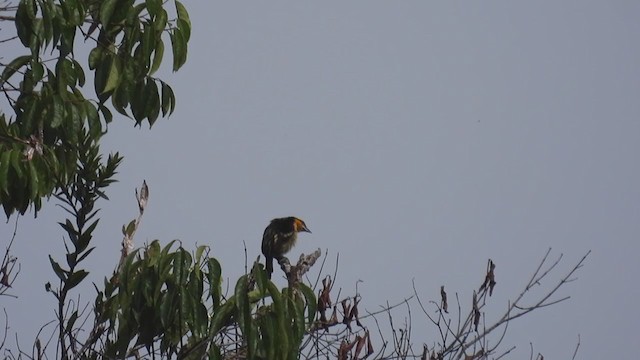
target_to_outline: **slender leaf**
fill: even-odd
[[[307,321],[309,324],[313,324],[317,310],[317,301],[313,290],[304,283],[300,283],[299,288],[305,297],[305,301],[307,309]]]
[[[255,330],[250,312],[250,306],[248,296],[248,280],[246,275],[242,275],[236,284],[234,294],[236,301],[238,324],[244,336],[244,341],[250,344],[253,340],[253,337]],[[250,359],[254,353],[250,346],[248,356]]]
[[[17,58],[10,62],[5,68],[2,73],[0,77],[0,86],[2,86],[14,73],[27,64],[31,61],[32,57],[27,55],[25,55]]]
[[[216,310],[220,306],[221,290],[221,267],[219,262],[214,258],[209,258],[207,262],[207,268],[208,270],[207,275],[209,286],[209,297],[211,297],[213,305],[213,309]]]
[[[89,274],[87,271],[83,270],[79,270],[79,271],[73,273],[69,275],[68,280],[66,281],[64,286],[65,290],[70,290],[77,286],[80,282],[86,278]]]
[[[183,32],[180,28],[174,28],[170,35],[171,43],[172,41],[173,59],[173,72],[179,70],[186,61],[187,53],[186,42],[184,37]]]
[[[172,89],[168,84],[162,82],[162,100],[161,104],[163,117],[168,114],[172,114],[174,110],[175,104],[175,96]]]
[[[8,191],[8,187],[9,183],[8,173],[10,162],[10,158],[13,150],[4,150],[0,156],[0,188],[5,195]]]
[[[156,43],[155,48],[152,65],[151,66],[149,73],[149,75],[153,75],[159,68],[162,62],[162,61],[164,54],[164,42],[160,39],[158,39]]]
[[[180,1],[176,1],[175,6],[176,4],[176,9],[178,17],[178,19],[182,20],[188,23],[189,24],[191,24],[189,16],[187,11],[183,4]]]
[[[38,171],[35,166],[33,161],[28,161],[29,174],[30,199],[34,200],[40,197],[40,195],[38,191],[39,187],[38,185],[39,181],[39,178]]]
[[[150,80],[147,83],[145,91],[147,100],[145,111],[147,114],[147,118],[149,122],[150,126],[152,126],[158,118],[160,110],[160,102],[158,90],[155,81]]]
[[[67,277],[66,276],[66,271],[62,269],[58,263],[49,255],[49,259],[55,274],[56,274],[61,281],[65,282]]]
[[[53,96],[52,103],[51,116],[52,116],[50,125],[52,128],[56,128],[63,124],[64,116],[64,106],[63,101],[60,96]]]

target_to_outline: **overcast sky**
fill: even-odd
[[[303,234],[291,257],[322,247],[332,260],[340,253],[339,282],[344,294],[353,294],[357,280],[364,306],[373,311],[388,301],[394,303],[412,294],[412,278],[423,300],[438,300],[441,285],[470,305],[471,290],[480,284],[488,257],[496,262],[497,285],[487,321],[495,320],[519,292],[549,247],[554,256],[565,253],[559,271],[536,292],[547,290],[589,250],[593,251],[577,278],[558,294],[572,299],[517,320],[511,326],[503,347],[518,346],[511,358],[529,358],[529,342],[548,359],[570,359],[580,334],[579,359],[636,358],[640,263],[640,46],[639,1],[493,1],[489,2],[373,1],[303,2],[188,2],[193,28],[187,65],[174,75],[166,65],[161,73],[174,87],[179,104],[171,119],[158,121],[153,129],[134,129],[128,119],[115,120],[104,144],[105,151],[119,150],[125,157],[117,182],[109,191],[111,201],[101,203],[103,219],[94,244],[99,248],[90,257],[91,280],[101,283],[119,261],[120,228],[137,214],[134,190],[145,178],[150,187],[150,203],[136,238],[137,246],[157,238],[164,242],[180,238],[186,248],[207,243],[223,266],[224,275],[234,281],[244,270],[244,241],[251,261],[259,254],[262,231],[271,218],[292,215],[302,217],[314,233]],[[56,223],[65,215],[49,202],[36,220],[20,218],[14,251],[23,267],[13,292],[19,299],[2,298],[12,326],[28,349],[40,325],[54,318],[54,298],[44,292],[44,282],[54,280],[47,255],[63,259],[62,232]],[[419,350],[424,342],[431,346],[439,338],[417,307],[413,307],[413,340]],[[13,233],[13,220],[1,227],[3,242]],[[92,286],[86,286],[80,301],[94,301]],[[398,312],[397,324],[407,316]]]

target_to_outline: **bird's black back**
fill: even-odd
[[[279,218],[273,219],[268,227],[269,228],[278,233],[284,234],[294,232],[295,226],[295,217],[287,217],[283,218]]]

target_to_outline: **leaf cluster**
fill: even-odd
[[[131,356],[142,351],[164,357],[199,358],[206,355],[214,359],[226,358],[232,354],[243,354],[251,358],[270,358],[297,359],[301,342],[314,320],[316,311],[316,299],[312,290],[302,283],[294,288],[278,289],[267,277],[262,265],[256,264],[250,273],[239,278],[230,297],[222,296],[221,264],[214,258],[209,256],[209,248],[202,246],[198,247],[194,256],[181,247],[174,250],[176,240],[161,248],[157,240],[142,249],[128,255],[122,267],[109,279],[105,279],[103,290],[99,290],[95,302],[96,323],[92,333],[101,335],[89,339],[85,347],[92,352],[86,355],[95,358],[109,357],[120,358]]]
[[[79,144],[88,138],[96,145],[105,134],[113,118],[112,109],[135,120],[136,126],[146,121],[151,127],[160,115],[167,116],[175,110],[175,95],[170,85],[152,75],[160,68],[164,55],[165,44],[170,40],[173,57],[173,70],[177,71],[187,60],[187,46],[191,32],[191,23],[185,7],[178,1],[174,1],[176,18],[170,19],[166,4],[159,0],[136,1],[132,0],[65,0],[21,0],[16,8],[14,21],[18,38],[27,52],[4,64],[0,64],[0,89],[8,100],[11,112],[0,111],[0,199],[7,217],[16,211],[23,215],[32,204],[37,212],[41,207],[41,199],[66,186],[71,179],[79,153]],[[94,45],[84,59],[75,48],[80,34]],[[93,95],[87,95],[85,89],[87,77],[92,75],[94,88]]]
[[[58,320],[59,349],[63,358],[67,358],[67,352],[74,349],[75,341],[76,322],[81,316],[80,310],[67,304],[68,294],[85,279],[90,272],[78,268],[96,247],[91,246],[93,233],[99,222],[98,214],[99,210],[95,206],[97,201],[101,198],[107,198],[103,190],[113,182],[116,170],[122,159],[117,153],[108,157],[104,165],[98,146],[94,144],[90,136],[86,134],[83,142],[79,143],[76,153],[80,155],[75,166],[75,170],[67,187],[61,188],[54,196],[62,202],[61,206],[70,216],[66,221],[58,223],[67,234],[65,245],[66,249],[66,264],[62,265],[51,256],[49,257],[52,268],[59,281],[59,286],[55,288],[48,282],[45,289],[56,297],[58,307],[56,313]]]

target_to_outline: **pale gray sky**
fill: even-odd
[[[517,345],[513,358],[529,357],[529,342],[547,358],[570,359],[580,333],[582,359],[634,358],[637,336],[640,263],[640,81],[640,3],[633,1],[441,2],[419,1],[369,1],[338,2],[187,2],[193,26],[188,63],[178,74],[163,73],[174,87],[179,102],[174,116],[151,129],[133,129],[129,120],[116,119],[104,147],[125,154],[118,182],[109,192],[112,201],[102,203],[102,220],[91,262],[91,279],[98,282],[117,265],[121,225],[135,217],[134,189],[146,178],[152,196],[136,242],[181,239],[189,249],[196,243],[209,245],[232,281],[244,271],[243,240],[247,243],[250,260],[258,256],[262,231],[272,217],[296,215],[304,219],[314,233],[302,237],[292,256],[320,247],[340,256],[339,283],[345,294],[354,291],[356,280],[368,310],[410,296],[414,278],[423,300],[438,299],[440,284],[470,303],[470,290],[480,285],[487,257],[496,261],[497,284],[491,321],[516,296],[549,246],[566,257],[560,270],[564,273],[588,250],[594,250],[579,278],[560,293],[573,299],[513,322],[503,346]],[[20,299],[3,299],[13,330],[19,331],[26,347],[41,324],[53,318],[54,298],[44,293],[44,282],[55,279],[46,256],[52,252],[62,258],[62,232],[56,224],[63,214],[49,203],[36,221],[21,218],[14,252],[22,263],[22,273],[13,291]],[[414,340],[418,349],[438,339],[416,307],[413,312]],[[3,239],[10,237],[13,223],[1,226]],[[88,285],[81,300],[92,301],[94,294]]]

